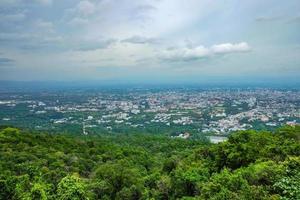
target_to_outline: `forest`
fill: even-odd
[[[142,134],[97,135],[83,136],[63,134],[53,134],[41,132],[36,132],[3,126],[0,130],[0,199],[49,200],[89,200],[99,199],[134,200],[145,199],[162,200],[175,199],[194,200],[211,199],[216,200],[267,199],[300,200],[300,126],[285,126],[272,132],[251,130],[234,132],[229,137],[227,141],[213,145],[204,139],[192,140],[187,140],[158,135]]]

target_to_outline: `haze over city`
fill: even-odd
[[[243,2],[236,0],[217,1],[201,0],[125,0],[121,1],[111,0],[67,0],[63,1],[49,0],[1,0],[0,6],[0,80],[17,81],[91,81],[156,82],[176,83],[181,82],[194,83],[231,81],[240,82],[262,82],[266,81],[299,83],[300,73],[300,15],[299,10],[300,4],[298,0],[281,1],[277,0],[248,0]]]

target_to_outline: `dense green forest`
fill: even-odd
[[[294,127],[283,127],[273,132],[259,131],[242,131],[231,134],[227,142],[216,144],[211,144],[202,140],[188,140],[169,138],[165,136],[132,134],[131,135],[93,136],[86,137],[41,133],[34,133],[13,128],[1,128],[0,133],[0,199],[44,199],[70,200],[99,199],[120,199],[124,200],[145,199],[212,199],[217,200],[232,199],[300,199],[300,126]]]

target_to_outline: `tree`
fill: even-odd
[[[88,198],[86,197],[85,190],[85,186],[81,179],[75,175],[69,175],[65,177],[59,182],[57,192],[57,199],[60,200],[87,200]]]
[[[34,200],[46,200],[48,199],[47,194],[47,189],[48,189],[46,184],[40,183],[35,183],[32,188],[29,195],[30,196],[29,199]]]
[[[290,157],[284,163],[284,164],[286,168],[286,174],[283,175],[274,185],[274,187],[278,192],[281,196],[281,199],[285,200],[300,199],[300,157]]]

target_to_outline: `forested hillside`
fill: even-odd
[[[210,144],[205,141],[176,139],[163,136],[137,135],[101,136],[89,136],[85,137],[39,133],[33,133],[12,128],[2,129],[0,133],[0,199],[53,199],[57,200],[112,199],[191,199],[232,199],[300,199],[300,126],[294,127],[284,127],[274,132],[241,131],[232,134],[226,142],[215,144]]]

